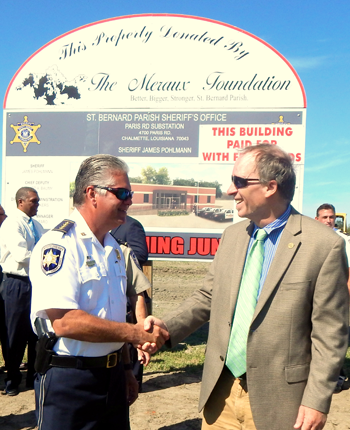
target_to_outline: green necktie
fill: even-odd
[[[262,229],[256,230],[256,238],[252,246],[247,258],[241,282],[235,311],[233,321],[228,349],[226,359],[226,365],[235,377],[239,377],[246,372],[246,354],[248,334],[257,301],[257,297],[264,257],[264,240],[268,234]]]

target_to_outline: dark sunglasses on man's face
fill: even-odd
[[[252,178],[244,178],[236,176],[232,176],[232,181],[237,189],[244,188],[248,186],[249,185],[256,184],[260,182],[260,179]]]
[[[95,185],[93,186],[96,188],[103,189],[108,191],[115,195],[119,200],[124,201],[128,200],[130,197],[130,200],[133,196],[134,192],[129,190],[125,188],[116,188],[106,187]]]

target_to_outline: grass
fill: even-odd
[[[182,371],[188,374],[200,374],[202,371],[205,355],[205,350],[208,331],[208,323],[191,335],[182,343],[170,350],[164,347],[153,356],[150,363],[145,369],[145,374],[162,373],[167,373],[177,371]],[[344,369],[347,376],[350,377],[350,348],[348,348],[344,364]],[[4,361],[0,352],[0,366],[4,366]],[[27,361],[27,349],[23,361]]]
[[[175,347],[170,350],[164,347],[153,356],[149,365],[145,369],[145,373],[149,374],[156,373],[167,373],[177,371],[182,371],[191,374],[200,374],[202,371],[205,355],[205,350],[208,333],[208,324],[206,324]]]
[[[4,360],[0,349],[0,367],[4,366],[5,365]],[[27,362],[27,348],[26,346],[25,352],[23,357],[22,362]]]
[[[145,374],[162,373],[167,373],[177,371],[183,371],[190,374],[199,374],[203,369],[205,345],[192,347],[185,343],[178,346],[178,347],[172,350],[162,350],[156,353],[152,358],[150,363],[145,370]]]

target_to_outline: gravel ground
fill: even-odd
[[[138,400],[131,408],[131,430],[199,430],[201,421],[200,416],[197,411],[197,405],[200,386],[200,375],[190,374],[183,370],[169,373],[148,373],[146,368],[144,379],[143,390]],[[190,295],[193,290],[199,287],[208,268],[208,263],[178,262],[154,262],[153,313],[158,316],[163,315]],[[26,391],[22,382],[22,390],[17,397],[0,396],[0,430],[8,430],[35,429],[34,403],[34,394],[32,390]],[[348,389],[334,395],[331,409],[325,429],[330,430],[350,430],[350,390]],[[3,381],[5,375],[0,375],[0,385]]]

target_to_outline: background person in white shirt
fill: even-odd
[[[2,268],[0,265],[0,340],[3,358],[5,363],[5,368],[6,366],[6,358],[7,338],[7,334],[5,320],[5,314],[3,296],[2,281],[3,277],[2,272]],[[6,218],[7,216],[3,207],[0,204],[0,226]],[[0,373],[3,373],[3,368],[1,368]],[[0,257],[1,259],[1,254]]]
[[[34,376],[35,346],[37,338],[32,329],[30,321],[31,291],[31,284],[29,278],[29,263],[34,246],[43,234],[44,230],[40,223],[32,219],[37,213],[39,202],[39,197],[37,191],[30,187],[22,187],[17,192],[15,197],[17,206],[17,210],[2,223],[0,234],[1,265],[4,275],[4,293],[5,317],[8,339],[7,362],[7,375],[4,393],[13,396],[18,394],[18,388],[22,377],[19,369],[27,343],[28,345],[28,367],[26,383],[27,388],[33,388]]]
[[[340,236],[344,239],[345,243],[345,248],[348,261],[349,273],[348,284],[349,294],[350,292],[350,237],[342,232],[341,230],[335,227],[336,213],[335,207],[331,204],[325,203],[319,206],[317,210],[315,219],[320,222],[331,228]]]
[[[340,236],[344,239],[345,243],[345,249],[348,261],[349,271],[349,276],[347,285],[350,293],[350,238],[339,229],[335,227],[336,211],[334,205],[327,203],[325,203],[317,208],[315,219],[320,222],[331,228]],[[335,392],[339,392],[343,389],[343,385],[345,381],[347,376],[343,367],[341,368]]]

